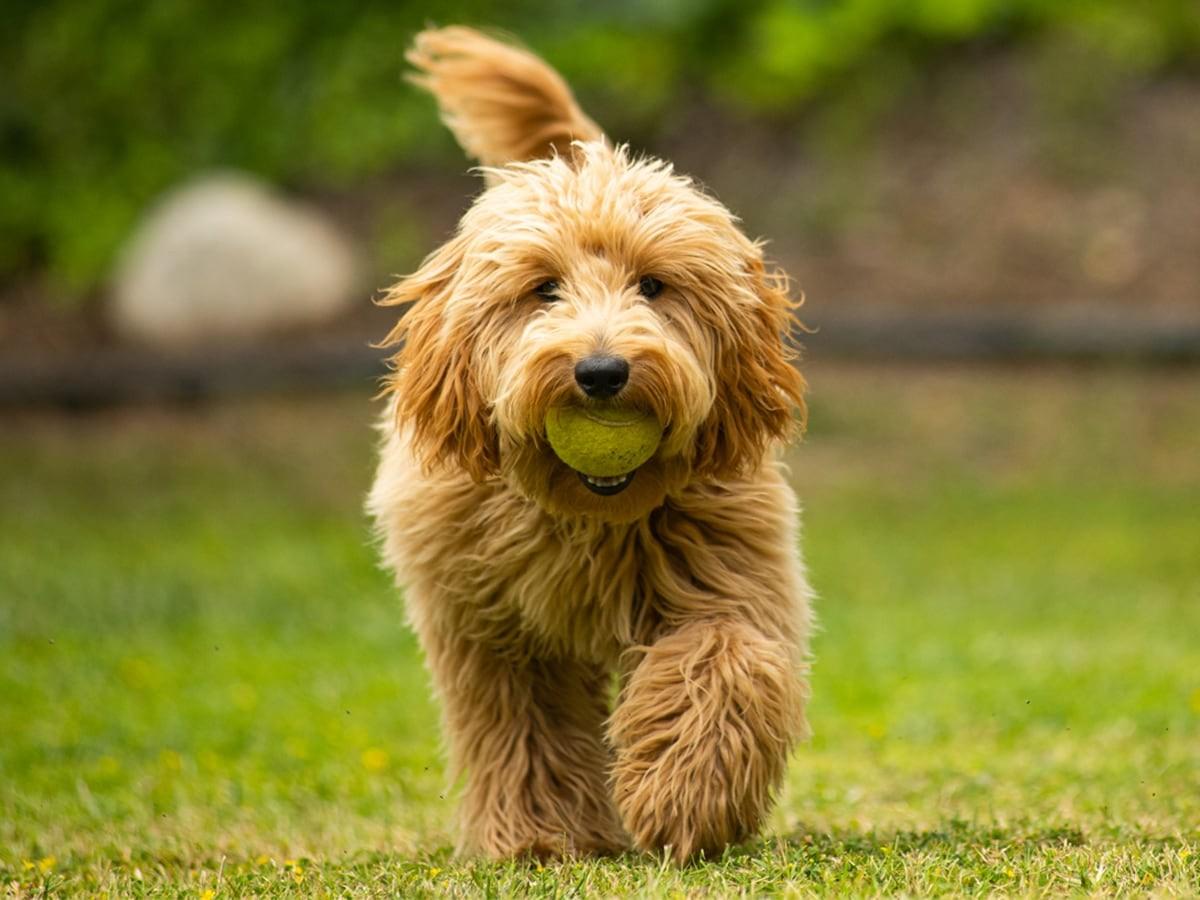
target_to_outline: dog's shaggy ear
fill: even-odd
[[[602,130],[580,109],[563,78],[537,56],[468,28],[459,26],[421,31],[406,57],[421,72],[410,78],[435,96],[445,122],[466,152],[486,166],[496,166],[569,152],[572,141],[602,139]]]
[[[392,360],[394,371],[385,390],[393,395],[398,420],[410,433],[414,450],[427,468],[445,464],[461,466],[478,482],[499,469],[499,443],[490,419],[490,412],[477,383],[472,351],[476,341],[469,318],[453,316],[450,306],[455,276],[463,261],[463,240],[458,236],[427,257],[418,271],[397,283],[378,304],[410,307],[381,345],[402,345]]]
[[[780,270],[768,270],[756,245],[745,262],[756,302],[740,305],[723,325],[716,350],[716,373],[717,392],[713,409],[697,435],[694,445],[693,469],[701,475],[731,476],[757,464],[770,441],[787,439],[804,427],[806,412],[804,400],[805,381],[793,364],[797,355],[788,342],[792,327],[797,324],[794,312],[798,304],[789,298],[789,277]]]

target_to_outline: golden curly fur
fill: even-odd
[[[455,776],[464,776],[460,850],[493,856],[610,853],[629,847],[668,851],[680,862],[752,836],[769,810],[792,744],[803,735],[810,594],[798,553],[796,501],[781,472],[777,450],[803,419],[803,384],[783,339],[793,315],[786,276],[764,264],[761,245],[744,236],[730,212],[663,161],[631,158],[582,113],[562,79],[536,56],[462,27],[421,33],[409,55],[462,145],[485,165],[486,186],[450,240],[389,291],[384,304],[412,305],[388,338],[402,347],[396,355],[379,473],[369,500],[387,563],[395,572],[441,701]],[[599,495],[551,452],[544,435],[545,414],[556,405],[593,403],[574,380],[576,362],[599,351],[629,361],[628,382],[611,402],[654,412],[667,429],[661,446],[616,495]],[[652,300],[638,291],[645,275],[664,285]],[[549,279],[558,285],[551,299],[534,292]]]

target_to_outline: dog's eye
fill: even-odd
[[[653,298],[660,294],[664,286],[660,280],[651,276],[644,276],[640,278],[638,285],[639,293],[646,298]]]
[[[553,301],[558,299],[558,290],[559,286],[557,280],[547,280],[534,288],[534,293],[544,300]]]

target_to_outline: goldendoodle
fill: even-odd
[[[494,856],[611,853],[633,846],[687,860],[752,836],[769,811],[792,745],[804,735],[810,594],[797,547],[797,504],[778,460],[781,447],[803,420],[803,383],[784,338],[794,319],[786,275],[765,263],[761,244],[746,237],[728,210],[668,164],[615,147],[582,111],[561,77],[534,55],[466,28],[452,27],[420,33],[408,55],[462,146],[481,163],[486,185],[450,240],[389,291],[385,304],[411,306],[388,337],[397,345],[378,476],[369,499],[386,562],[395,572],[441,702],[454,775],[465,779],[459,817],[460,850]],[[547,415],[561,407],[653,415],[663,428],[656,451],[632,471],[589,476],[563,463],[546,438]]]

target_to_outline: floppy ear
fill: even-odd
[[[721,476],[735,475],[757,464],[771,441],[787,439],[804,426],[806,411],[804,400],[805,381],[792,363],[798,355],[788,342],[792,327],[798,323],[793,312],[799,304],[789,299],[789,277],[781,270],[768,271],[756,247],[746,264],[756,302],[744,304],[731,313],[721,329],[715,354],[717,393],[712,411],[696,436],[693,466],[698,473]]]
[[[464,259],[464,241],[456,237],[426,258],[419,270],[393,286],[379,305],[411,305],[383,342],[383,346],[402,344],[392,360],[393,371],[385,391],[394,395],[398,423],[409,430],[415,452],[427,469],[439,465],[459,465],[478,481],[497,471],[499,464],[499,443],[490,421],[490,412],[478,386],[473,359],[476,338],[468,316],[455,315],[450,302],[457,273]]]

